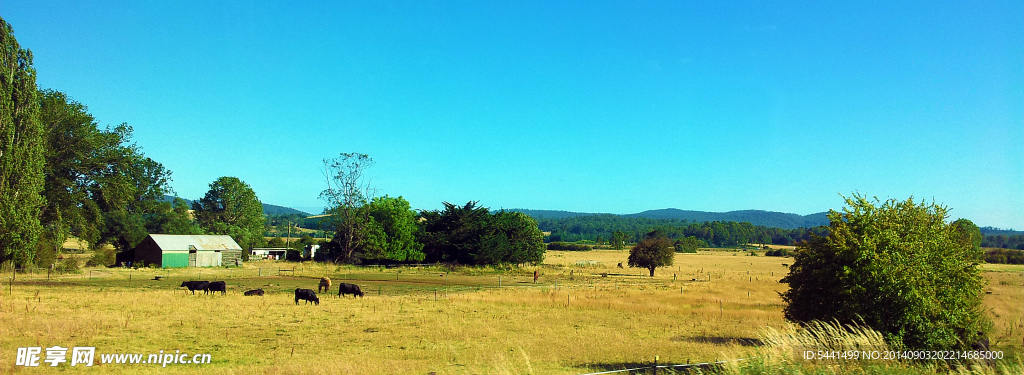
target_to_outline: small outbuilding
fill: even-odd
[[[135,258],[135,263],[144,262],[148,265],[152,264],[164,268],[197,267],[211,267],[231,265],[242,265],[242,249],[229,235],[177,235],[151,234],[134,248]]]

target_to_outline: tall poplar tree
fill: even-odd
[[[0,262],[12,261],[20,266],[32,263],[36,244],[42,229],[39,218],[44,201],[41,194],[44,184],[43,176],[44,150],[43,133],[38,120],[39,104],[36,97],[36,74],[32,64],[32,53],[20,47],[13,34],[13,28],[0,17]]]

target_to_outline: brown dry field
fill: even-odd
[[[780,296],[786,285],[778,283],[792,258],[748,256],[741,252],[715,251],[676,255],[675,266],[658,269],[653,279],[643,270],[617,267],[629,255],[627,250],[598,250],[587,252],[548,251],[543,265],[518,269],[466,268],[449,271],[441,267],[385,268],[259,261],[237,268],[160,270],[86,269],[82,274],[56,276],[47,282],[45,274],[19,275],[13,286],[7,274],[0,281],[0,372],[14,371],[15,349],[28,346],[95,346],[98,353],[211,353],[213,362],[199,365],[103,364],[82,370],[63,364],[59,369],[103,373],[188,373],[505,374],[567,374],[616,369],[651,362],[657,354],[662,363],[682,363],[741,357],[753,350],[751,346],[766,327],[785,329]],[[1024,328],[1024,266],[985,265],[988,289],[984,304],[997,325],[992,340],[995,349],[1021,353]],[[321,293],[320,305],[295,305],[292,291],[297,287],[315,289],[320,276],[361,285],[366,295],[360,299]],[[227,280],[228,295],[190,295],[178,286],[181,280]],[[242,291],[258,287],[268,291],[265,297],[242,297]]]

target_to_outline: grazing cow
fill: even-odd
[[[322,277],[319,282],[318,288],[317,292],[329,292],[329,290],[332,284],[331,279],[327,277]]]
[[[624,268],[622,262],[619,262],[617,266],[619,268]]]
[[[244,293],[245,296],[263,296],[265,292],[261,289],[256,289],[254,290],[249,290],[245,292]]]
[[[304,289],[300,288],[295,290],[295,303],[297,306],[299,299],[303,300],[307,302],[312,302],[319,306],[319,298],[317,297],[315,292],[309,289]]]
[[[203,290],[205,291],[209,283],[208,281],[184,281],[179,287],[186,287],[194,295],[196,290]]]
[[[341,297],[345,294],[352,294],[354,298],[356,296],[363,297],[364,295],[359,286],[354,284],[344,283],[339,283],[339,291],[338,296]]]
[[[224,296],[226,293],[226,283],[223,281],[216,281],[214,282],[210,282],[205,290],[207,293],[220,291]]]

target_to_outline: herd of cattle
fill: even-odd
[[[321,278],[316,292],[310,289],[299,288],[295,290],[295,305],[300,299],[307,303],[313,303],[319,306],[319,299],[316,294],[318,292],[329,292],[332,283],[328,277]],[[205,294],[220,291],[222,295],[226,294],[226,283],[223,281],[183,281],[180,286],[188,289],[194,295],[196,290],[202,290]],[[346,283],[339,283],[338,296],[342,297],[347,294],[355,296],[363,297],[363,293],[358,285]],[[262,296],[266,293],[261,289],[254,289],[244,292],[244,296]]]

